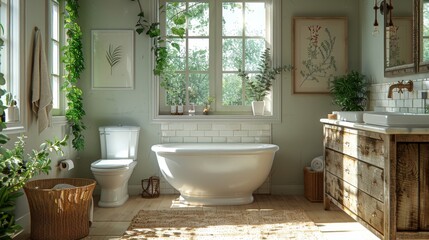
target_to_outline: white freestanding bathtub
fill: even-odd
[[[159,166],[161,171],[167,182],[180,192],[180,202],[193,205],[234,205],[247,204],[253,202],[253,198],[252,193],[265,181],[269,174],[271,169],[275,153],[280,148],[276,145],[269,144],[223,143],[179,143],[175,144],[161,144],[152,146],[152,150],[156,153]]]

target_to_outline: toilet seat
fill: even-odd
[[[91,168],[102,169],[115,169],[128,168],[134,162],[133,159],[101,159],[96,161],[91,164]]]

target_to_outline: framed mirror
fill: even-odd
[[[393,13],[384,11],[384,40],[385,38],[384,47],[384,55],[385,77],[412,74],[416,72],[416,64],[418,48],[416,39],[418,24],[416,13],[420,5],[419,1],[429,1],[429,0],[408,0],[404,1],[392,1],[393,9]],[[429,37],[428,39],[428,68],[429,66]],[[428,31],[428,38],[429,36],[429,29]]]
[[[419,22],[420,24],[418,34],[419,38],[418,59],[418,71],[421,72],[429,72],[429,0],[419,0],[419,10],[418,8],[419,16]]]

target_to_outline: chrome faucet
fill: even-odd
[[[394,89],[398,89],[398,93],[403,93],[402,89],[406,89],[410,92],[413,91],[413,82],[414,81],[410,80],[406,83],[405,84],[403,79],[402,81],[398,81],[398,83],[390,85],[388,91],[388,98],[392,98],[392,94]]]

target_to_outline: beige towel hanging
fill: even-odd
[[[50,125],[51,119],[50,113],[52,109],[53,99],[48,70],[48,67],[45,54],[43,47],[43,43],[40,31],[36,29],[35,33],[34,42],[33,62],[32,77],[32,110],[37,120],[38,124],[38,128],[39,134]]]

